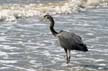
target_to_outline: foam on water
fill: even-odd
[[[47,56],[51,56],[49,52],[47,51],[43,51],[43,53],[42,51],[43,55]]]
[[[66,1],[55,3],[41,4],[42,3],[38,4],[30,4],[26,5],[25,3],[25,5],[19,4],[12,4],[0,5],[0,21],[16,21],[16,19],[28,17],[38,15],[36,16],[40,16],[47,13],[54,14],[68,14],[73,12],[77,12],[81,10],[83,10],[89,8],[96,8],[96,7],[101,5],[102,6],[106,6],[108,3],[108,1],[106,0],[68,0],[68,1],[66,0]]]
[[[5,41],[6,39],[5,35],[4,37],[3,35],[1,38],[0,36],[0,41]]]
[[[19,48],[7,46],[8,45],[0,45],[0,47],[4,47],[1,49],[10,50],[15,49],[19,49]]]
[[[96,59],[98,60],[94,60],[97,62],[106,61],[103,59]]]
[[[17,63],[17,60],[0,60],[0,63]]]
[[[10,67],[0,67],[0,71],[2,69],[6,69]]]
[[[0,56],[8,56],[6,52],[4,52],[0,51]]]

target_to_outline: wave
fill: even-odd
[[[20,18],[24,18],[34,16],[40,16],[47,13],[52,14],[69,14],[75,12],[77,12],[88,9],[89,8],[96,8],[100,6],[107,6],[108,4],[108,0],[65,0],[67,1],[62,1],[57,3],[53,3],[41,4],[42,3],[36,4],[27,4],[29,5],[25,4],[24,5],[20,4],[12,4],[0,5],[0,21],[15,21]]]

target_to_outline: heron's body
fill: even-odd
[[[83,48],[79,47],[83,44],[81,37],[73,33],[68,32],[64,31],[63,31],[58,34],[57,35],[58,38],[61,46],[64,48],[71,50],[79,50],[82,51],[80,50],[84,51]]]
[[[59,41],[61,46],[63,47],[61,48],[64,48],[66,55],[66,59],[68,64],[70,61],[70,52],[71,50],[75,50],[84,51],[84,52],[88,51],[87,47],[86,46],[83,42],[80,36],[79,36],[74,33],[72,33],[64,31],[59,32],[59,33],[54,30],[54,22],[53,18],[49,15],[45,15],[44,18],[47,18],[50,22],[50,29],[53,35],[57,37]]]

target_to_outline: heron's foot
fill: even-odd
[[[67,65],[69,62],[70,61],[66,61]]]
[[[70,60],[67,60],[66,62],[67,64],[70,63]]]
[[[66,61],[67,65],[68,63],[68,59],[67,55],[64,55],[64,57]]]
[[[66,61],[67,64],[70,63],[70,60],[67,56]]]
[[[70,63],[70,56],[68,57],[66,57],[66,62],[67,64]]]
[[[70,58],[71,58],[69,55],[68,60],[70,63]]]

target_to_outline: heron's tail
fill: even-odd
[[[80,44],[78,45],[77,46],[77,50],[86,52],[87,50],[88,52],[88,49],[86,45],[84,44]]]

